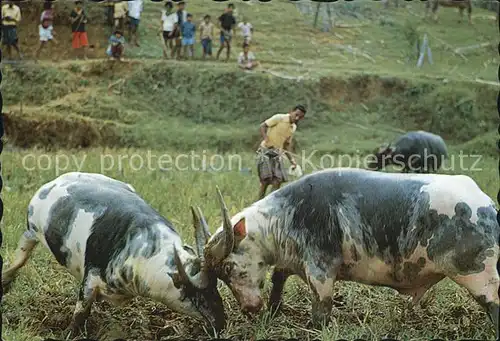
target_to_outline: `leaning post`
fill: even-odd
[[[429,45],[428,38],[427,34],[424,34],[423,42],[421,47],[420,50],[420,54],[419,58],[417,62],[417,67],[420,68],[423,64],[425,57],[426,53],[427,54],[427,58],[429,62],[429,64],[433,65],[432,54],[431,49]]]
[[[3,216],[4,207],[3,202],[1,197],[1,193],[3,186],[3,180],[1,174],[2,168],[1,155],[3,148],[3,137],[4,133],[3,114],[3,101],[2,92],[0,89],[0,250],[2,249],[3,239],[3,235],[1,229],[1,224]],[[3,319],[2,312],[0,309],[0,339],[3,340],[2,333]],[[0,251],[0,283],[2,278],[3,260],[2,256]],[[2,304],[3,296],[3,289],[0,285],[0,305]],[[3,78],[1,68],[0,70],[0,86]],[[0,66],[2,62],[2,51],[0,47]],[[0,8],[2,5],[2,1],[0,0]],[[0,21],[2,19],[0,13]],[[0,34],[0,40],[1,38],[1,32]]]

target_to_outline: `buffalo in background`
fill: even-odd
[[[378,171],[391,164],[403,166],[402,173],[434,173],[438,171],[442,164],[444,159],[448,158],[447,146],[444,141],[440,136],[424,131],[413,131],[402,135],[388,145],[383,145],[374,151],[376,159],[368,164],[368,169]]]

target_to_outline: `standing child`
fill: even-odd
[[[169,46],[171,50],[171,57],[174,58],[175,49],[173,43],[175,39],[175,35],[178,30],[178,18],[177,13],[173,12],[173,4],[170,0],[165,3],[165,9],[162,13],[161,18],[161,22],[162,24],[161,29],[163,40],[163,54],[165,58],[168,58],[167,50],[167,46]]]
[[[182,43],[182,27],[183,23],[187,21],[187,12],[185,9],[185,5],[186,5],[184,1],[177,2],[178,10],[176,11],[177,15],[177,27],[175,31],[174,32],[175,44],[174,51],[174,55],[176,54],[177,55],[177,59],[181,59]]]
[[[127,17],[128,9],[128,2],[124,0],[118,0],[114,5],[114,28],[117,29],[123,30],[125,27],[125,21]]]
[[[3,5],[1,10],[2,30],[2,35],[1,37],[3,45],[7,47],[7,53],[10,60],[11,54],[11,47],[14,47],[18,54],[20,59],[23,59],[22,55],[18,46],[18,41],[17,28],[21,20],[21,13],[20,8],[11,1],[7,1],[5,5]]]
[[[203,49],[203,58],[205,59],[207,55],[212,56],[212,41],[214,34],[214,26],[211,22],[210,19],[211,19],[209,14],[205,15],[204,20],[200,25],[200,39]]]
[[[187,51],[189,47],[191,57],[194,57],[194,47],[196,26],[192,21],[192,14],[187,14],[187,21],[183,22],[182,27],[182,44],[184,48],[184,57],[188,58],[187,57]]]
[[[52,4],[49,2],[44,2],[44,10],[41,15],[40,19],[41,23],[39,26],[40,45],[36,52],[35,59],[38,59],[40,53],[42,49],[49,40],[57,44],[57,42],[53,36],[55,35],[55,31],[53,29],[53,15]]]
[[[132,1],[128,1],[128,12],[129,26],[128,24],[129,32],[130,42],[135,41],[135,45],[139,48],[138,37],[138,28],[142,11],[144,7],[143,4],[143,0],[134,0]]]
[[[241,30],[241,31],[244,41],[243,43],[248,44],[250,43],[252,37],[253,31],[253,26],[245,19],[245,20],[239,23],[238,26]]]
[[[71,13],[72,34],[73,36],[72,43],[72,47],[76,50],[83,48],[84,52],[84,59],[87,60],[88,38],[86,29],[87,17],[85,12],[82,6],[82,0],[76,0],[75,3],[75,7]]]
[[[236,24],[236,20],[233,14],[234,6],[231,2],[227,7],[223,14],[219,18],[219,26],[221,30],[220,33],[220,39],[221,45],[217,53],[216,58],[218,59],[223,49],[225,48],[227,49],[226,58],[226,62],[229,60],[231,48],[231,44],[233,29]]]

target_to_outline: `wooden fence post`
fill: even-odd
[[[314,23],[314,27],[317,28],[317,23],[319,15],[320,8],[321,4],[321,2],[318,2],[316,11],[315,16]]]
[[[428,42],[428,38],[427,34],[424,34],[424,37],[422,46],[420,49],[420,55],[417,63],[417,67],[420,68],[423,64],[425,56],[425,54],[427,54],[428,60],[431,65],[433,64],[432,55],[430,47]]]

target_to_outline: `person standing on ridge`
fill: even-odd
[[[133,0],[128,2],[128,15],[129,23],[128,27],[129,39],[131,43],[133,42],[138,47],[140,46],[138,42],[138,28],[142,11],[143,11],[143,0]]]
[[[88,59],[87,54],[87,50],[89,45],[88,40],[86,29],[87,17],[85,12],[82,6],[82,0],[75,0],[75,7],[72,11],[70,15],[71,22],[72,28],[72,46],[74,50],[78,50],[83,48],[83,53],[85,61]]]
[[[7,3],[2,6],[2,41],[3,45],[7,47],[7,54],[9,60],[11,57],[11,49],[13,46],[19,55],[19,59],[23,59],[23,57],[18,46],[17,26],[18,26],[21,20],[21,13],[20,8],[11,1],[7,1]]]
[[[214,35],[214,26],[210,20],[211,18],[209,14],[205,15],[204,20],[200,25],[199,32],[200,30],[200,41],[202,45],[203,49],[203,58],[205,59],[207,55],[211,57],[212,57],[212,42]]]
[[[233,30],[236,24],[236,20],[232,13],[235,6],[231,3],[230,3],[223,14],[218,18],[219,22],[220,34],[220,41],[221,45],[217,53],[216,59],[218,60],[223,49],[226,47],[227,51],[226,58],[226,62],[229,60],[231,47],[231,42]]]

